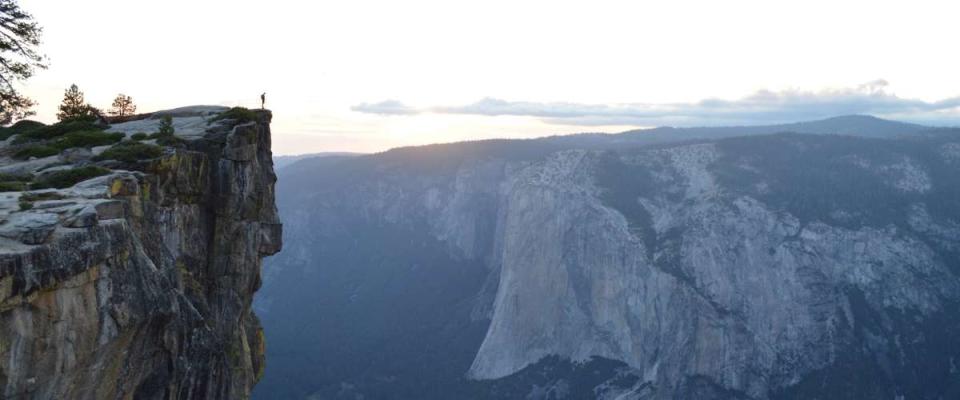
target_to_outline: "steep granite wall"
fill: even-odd
[[[264,369],[264,339],[260,325],[250,306],[254,292],[260,287],[261,258],[279,251],[282,234],[274,202],[274,176],[270,146],[270,111],[255,112],[251,121],[228,119],[210,122],[222,108],[193,108],[170,111],[180,140],[164,148],[163,156],[129,165],[114,164],[111,172],[67,188],[33,191],[30,206],[22,207],[27,192],[0,193],[0,361],[0,398],[14,399],[246,399]],[[42,173],[42,169],[61,168],[70,161],[62,155],[47,159],[33,160],[0,168],[0,172]],[[109,130],[127,134],[156,128],[161,113],[150,118],[113,126]]]
[[[956,312],[960,298],[960,130],[939,130],[911,137],[879,139],[821,135],[781,134],[608,150],[555,148],[548,140],[475,142],[402,149],[364,157],[304,160],[282,170],[278,201],[291,239],[283,253],[270,260],[263,290],[256,305],[272,341],[271,367],[256,391],[264,399],[314,398],[441,399],[812,399],[960,398],[960,320]]]

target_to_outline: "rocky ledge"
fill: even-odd
[[[276,253],[281,247],[281,230],[274,202],[274,174],[271,155],[270,112],[216,107],[192,107],[156,113],[111,126],[100,123],[18,124],[3,133],[8,136],[0,146],[0,283],[0,399],[246,399],[264,369],[264,340],[260,323],[251,310],[252,295],[260,286],[261,257]]]

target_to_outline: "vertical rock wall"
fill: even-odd
[[[261,326],[250,308],[253,295],[260,285],[261,258],[280,251],[281,230],[274,202],[274,176],[270,146],[270,112],[260,110],[253,121],[220,120],[179,148],[168,148],[163,157],[144,164],[141,172],[118,170],[67,189],[54,190],[56,200],[36,201],[32,210],[17,210],[15,201],[0,202],[0,364],[0,399],[246,399],[264,369],[264,341]]]

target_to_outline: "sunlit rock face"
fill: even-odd
[[[175,110],[111,127],[107,130],[126,133],[149,132],[159,125],[160,115],[171,115],[181,143],[165,147],[160,157],[113,169],[109,173],[66,188],[34,191],[30,209],[21,207],[27,192],[0,193],[0,372],[0,399],[245,399],[264,370],[264,337],[258,320],[251,310],[252,294],[259,288],[261,259],[280,250],[281,231],[274,201],[274,177],[270,147],[270,112],[260,110],[251,121],[211,119],[225,109],[204,107]],[[6,158],[1,169],[40,176],[49,168],[71,168],[90,164],[90,154],[66,161],[63,155],[20,162]],[[94,147],[92,154],[101,154],[105,149]]]
[[[574,398],[661,399],[950,398],[960,392],[960,318],[955,314],[960,298],[960,168],[957,130],[869,134],[883,139],[820,134],[769,134],[735,137],[735,128],[722,128],[723,139],[649,145],[628,142],[643,135],[465,143],[396,150],[372,156],[299,161],[283,170],[278,199],[289,239],[285,251],[271,259],[258,308],[271,341],[270,366],[256,398],[408,398],[545,399]]]

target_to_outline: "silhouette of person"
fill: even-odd
[[[262,93],[260,97],[261,97],[261,109],[264,109],[265,107],[265,98],[266,92]]]

